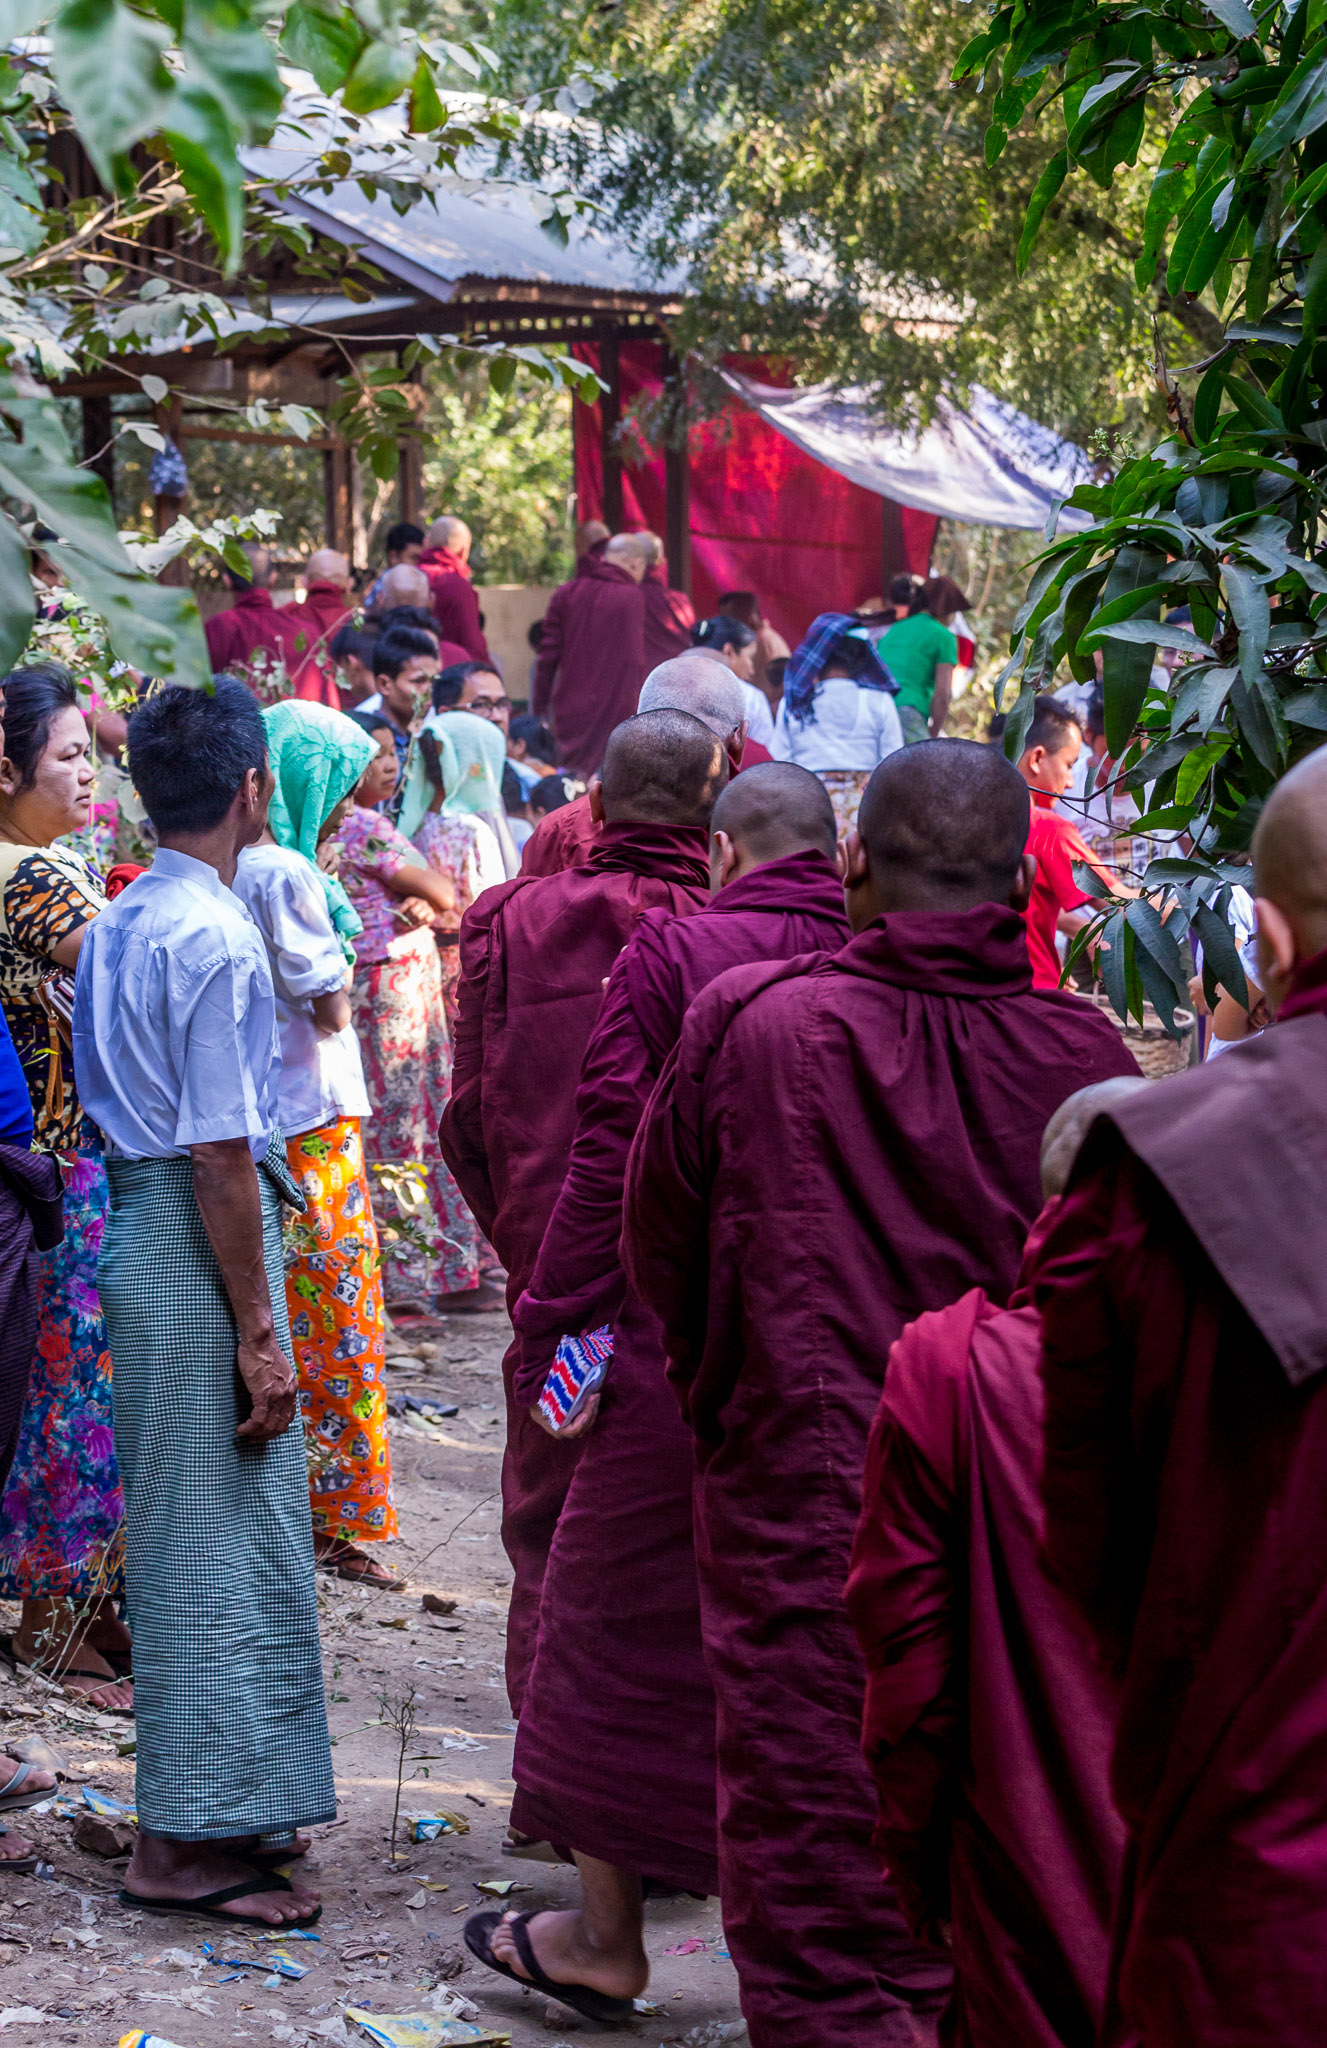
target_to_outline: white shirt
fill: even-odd
[[[788,723],[786,702],[780,704],[769,747],[775,759],[790,760],[815,772],[873,770],[880,761],[903,746],[901,725],[893,696],[882,690],[859,687],[850,677],[830,677],[822,683],[812,705],[813,716],[804,724]]]
[[[314,1020],[312,998],[342,989],[347,966],[316,871],[299,851],[262,844],[242,851],[233,888],[265,939],[274,987],[282,1060],[277,1120],[288,1137],[320,1128],[346,1117],[364,1118],[370,1114],[358,1041],[350,1024],[336,1034],[320,1031]]]
[[[74,1064],[80,1100],[113,1152],[133,1158],[180,1155],[194,1144],[246,1137],[255,1158],[262,1159],[276,1123],[281,1059],[272,979],[263,938],[248,913],[212,867],[176,850],[159,849],[152,866],[89,924],[78,959],[73,1030]]]
[[[738,680],[744,703],[749,738],[772,752],[774,735],[774,721],[766,694],[754,685]]]

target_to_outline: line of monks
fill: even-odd
[[[654,672],[644,711],[614,729],[567,866],[488,890],[465,918],[453,1095],[440,1134],[447,1161],[511,1275],[504,1539],[515,1570],[507,1671],[517,1728],[513,1836],[575,1858],[583,1894],[576,1912],[476,1913],[465,1936],[486,1965],[603,2022],[626,2019],[648,1979],[641,1903],[651,1887],[718,1894],[754,2048],[889,2048],[939,2040],[985,2048],[1228,2048],[1327,2040],[1327,1268],[1327,749],[1290,774],[1266,803],[1255,847],[1273,1031],[1203,1070],[1146,1085],[1110,1021],[1070,992],[1033,991],[1022,911],[1030,890],[1027,786],[996,750],[954,740],[905,748],[876,769],[841,863],[830,802],[816,777],[788,763],[729,773],[740,738],[719,665],[682,658]],[[557,1435],[535,1408],[561,1336],[609,1326],[615,1348],[603,1390]]]

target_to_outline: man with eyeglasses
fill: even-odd
[[[467,712],[487,718],[501,729],[505,740],[508,734],[512,709],[512,702],[500,677],[490,668],[478,662],[472,662],[444,670],[438,679],[440,684],[447,684],[454,678],[459,681],[459,692],[454,702],[448,708]]]

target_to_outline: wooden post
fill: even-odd
[[[621,395],[618,334],[615,329],[604,329],[599,336],[599,376],[607,389],[600,394],[603,519],[613,533],[621,531],[623,519],[623,489],[622,462],[616,434],[621,420]]]
[[[888,605],[890,584],[894,577],[908,570],[900,504],[888,497],[881,497],[882,521],[881,594]]]
[[[669,448],[665,452],[666,508],[666,547],[669,585],[691,595],[690,473],[689,450]]]
[[[183,404],[180,392],[172,392],[164,403],[154,404],[154,423],[160,432],[170,437],[178,450],[180,446]],[[153,494],[154,529],[159,537],[172,526],[183,510],[184,498],[183,494]],[[158,580],[165,585],[181,587],[188,583],[187,567],[182,556],[178,556],[160,572]]]
[[[349,449],[344,439],[336,435],[324,452],[325,528],[325,544],[348,556],[351,552],[352,518]]]
[[[408,437],[400,443],[399,498],[399,515],[402,520],[419,525],[424,525],[423,451],[421,442],[413,437]]]
[[[115,506],[114,451],[111,444],[114,427],[110,395],[91,395],[81,399],[82,421],[83,462],[104,480]]]

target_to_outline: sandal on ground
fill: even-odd
[[[129,1682],[129,1677],[112,1670],[109,1674],[73,1665],[51,1668],[38,1661],[31,1661],[12,1652],[13,1660],[18,1668],[34,1672],[57,1686],[66,1697],[95,1711],[121,1715],[132,1719],[135,1714],[134,1706],[101,1706],[94,1702],[89,1692],[69,1686],[66,1681],[72,1678],[86,1678],[98,1690]]]
[[[315,1557],[315,1567],[348,1582],[388,1591],[405,1591],[409,1582],[394,1573],[388,1566],[352,1545],[341,1545]]]
[[[262,1926],[278,1933],[288,1932],[291,1927],[308,1927],[321,1917],[321,1905],[297,1921],[280,1926],[256,1914],[232,1914],[218,1910],[225,1904],[245,1897],[282,1891],[291,1892],[294,1888],[288,1880],[276,1874],[261,1873],[248,1880],[189,1900],[146,1897],[122,1888],[118,1894],[119,1903],[128,1907],[149,1912],[199,1917],[226,1924]]]
[[[34,1851],[23,1857],[8,1859],[0,1858],[0,1874],[7,1872],[18,1875],[30,1873],[36,1869],[41,1858],[38,1852]],[[0,1827],[0,1836],[6,1835],[8,1830]]]
[[[467,1948],[487,1967],[525,1989],[535,1989],[588,2018],[605,2024],[634,2017],[634,2000],[610,1997],[589,1986],[556,1982],[545,1973],[535,1957],[527,1925],[536,1915],[535,1910],[516,1915],[507,1921],[528,1977],[523,1977],[494,1955],[491,1945],[492,1936],[507,1917],[502,1911],[486,1910],[472,1914],[464,1924],[463,1933]]]
[[[22,1789],[33,1772],[43,1767],[13,1758],[18,1767],[0,1798],[0,1813],[23,1809],[57,1796],[57,1787]]]

